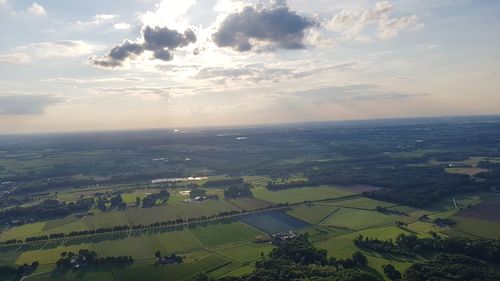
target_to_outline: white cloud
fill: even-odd
[[[121,23],[117,23],[113,25],[114,28],[120,30],[125,30],[130,29],[131,25],[123,22],[119,22]]]
[[[391,38],[397,36],[400,31],[407,30],[417,30],[423,27],[416,15],[412,15],[399,17],[391,17],[390,14],[393,9],[388,1],[381,1],[376,3],[372,9],[362,10],[358,10],[344,9],[333,17],[330,21],[325,24],[326,29],[339,33],[342,40],[346,41],[369,42],[373,38],[372,34],[375,33],[377,38],[384,39]]]
[[[91,19],[93,20],[85,21],[77,21],[75,25],[79,27],[83,27],[94,26],[103,24],[108,23],[112,21],[117,18],[117,15],[111,14],[97,14]]]
[[[196,4],[196,0],[185,0],[181,1],[175,0],[162,0],[157,6],[156,11],[152,12],[150,11],[145,13],[140,17],[145,25],[154,26],[166,26],[172,29],[185,29],[190,27],[181,17],[186,14],[186,13],[192,6]]]
[[[35,15],[39,16],[43,16],[46,15],[46,11],[44,7],[39,4],[35,2],[28,8],[28,12]]]
[[[63,40],[65,41],[45,42],[35,43],[17,47],[11,53],[0,54],[0,62],[19,63],[28,63],[40,59],[57,58],[76,57],[92,53],[97,47],[91,44],[81,41]]]

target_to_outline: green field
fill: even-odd
[[[334,206],[355,208],[371,210],[375,210],[377,206],[385,207],[386,208],[391,207],[396,205],[397,204],[386,202],[385,202],[364,197],[359,197],[361,198],[356,198],[344,200],[339,200],[331,202],[327,202],[326,204]]]
[[[111,271],[107,269],[102,269],[100,270],[83,270],[79,272],[70,272],[64,275],[48,273],[33,276],[25,278],[24,280],[29,281],[53,281],[51,280],[58,281],[116,281],[115,277]]]
[[[102,256],[114,256],[129,255],[137,259],[151,259],[155,251],[159,250],[165,253],[184,253],[211,246],[242,241],[250,241],[255,237],[263,233],[245,224],[238,222],[232,222],[230,223],[222,223],[205,226],[198,226],[195,228],[186,228],[181,231],[166,230],[145,231],[142,233],[134,233],[129,235],[105,234],[89,237],[91,238],[78,238],[68,239],[62,242],[39,242],[26,245],[11,247],[0,247],[2,262],[7,263],[14,263],[21,264],[26,262],[30,263],[34,261],[38,261],[42,264],[53,264],[58,260],[61,252],[68,251],[78,252],[79,249],[90,249],[95,251]],[[127,244],[127,248],[122,246]]]
[[[308,200],[319,200],[333,198],[337,198],[356,194],[355,193],[338,187],[332,186],[319,186],[317,187],[312,187],[294,188],[277,191],[271,191],[267,189],[263,188],[256,188],[252,191],[255,197],[262,200],[271,202],[276,203],[295,203],[302,202]]]
[[[207,272],[232,263],[231,261],[220,256],[214,255],[209,255],[196,261],[187,262],[177,265],[165,265],[161,266],[157,265],[147,265],[123,269],[117,269],[113,271],[117,277],[118,281],[156,280],[160,280],[171,281],[184,279],[202,272]]]
[[[450,218],[458,223],[454,227],[453,225],[452,229],[443,231],[451,236],[458,236],[493,239],[500,239],[500,223],[496,222],[467,218],[458,216],[454,216]]]
[[[350,258],[355,251],[360,251],[368,258],[368,266],[377,272],[381,277],[384,276],[381,266],[385,264],[392,264],[399,270],[404,270],[417,260],[424,260],[419,257],[417,259],[378,253],[371,251],[366,251],[357,247],[353,242],[356,236],[361,234],[365,237],[376,237],[383,240],[392,239],[394,240],[399,234],[404,233],[409,234],[409,232],[396,227],[390,227],[372,228],[364,230],[336,236],[313,243],[318,248],[325,249],[328,251],[328,255],[337,258]]]
[[[339,208],[326,205],[314,204],[305,205],[296,207],[286,213],[290,215],[310,224],[314,225],[318,223],[325,218],[337,210]]]
[[[371,211],[356,209],[346,208],[342,208],[337,211],[333,213],[321,223],[322,225],[333,226],[341,228],[346,228],[350,229],[359,230],[368,228],[373,227],[393,225],[396,220],[399,220],[399,216],[392,216],[388,215],[375,211]]]

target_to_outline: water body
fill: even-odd
[[[253,214],[241,217],[239,220],[254,227],[269,234],[293,230],[296,230],[310,226],[310,225],[287,214],[279,211],[272,211],[263,213]]]

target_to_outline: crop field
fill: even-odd
[[[261,253],[268,254],[274,247],[267,243],[242,242],[240,243],[233,243],[210,248],[210,251],[234,261],[239,262],[243,262],[248,261],[252,262],[257,260],[261,258]]]
[[[239,199],[235,199],[227,200],[225,201],[233,205],[237,208],[243,210],[255,210],[261,208],[269,207],[272,203],[258,199],[252,198],[237,198]]]
[[[469,208],[460,211],[458,215],[462,217],[476,219],[483,220],[500,223],[500,205],[496,202],[482,202]]]
[[[254,227],[262,231],[270,234],[284,231],[295,230],[303,228],[308,226],[308,224],[291,216],[290,216],[285,213],[277,211],[273,211],[269,212],[248,215],[240,218],[240,222],[241,221]]]
[[[88,249],[96,251],[99,255],[106,256],[111,256],[130,255],[136,259],[149,259],[153,257],[155,251],[160,250],[164,253],[183,253],[210,246],[251,240],[262,233],[256,229],[243,223],[235,222],[222,223],[205,226],[198,226],[194,228],[185,228],[181,231],[175,230],[165,230],[145,231],[142,233],[133,232],[132,234],[102,234],[97,236],[67,239],[62,242],[39,242],[25,245],[13,246],[4,246],[0,247],[0,251],[4,263],[14,263],[21,264],[26,262],[30,263],[36,260],[43,264],[51,264],[56,262],[61,252],[68,251],[76,252],[80,249]],[[127,248],[122,246],[127,244]]]
[[[357,230],[378,226],[393,225],[395,221],[399,219],[399,216],[393,216],[384,214],[380,212],[346,208],[342,208],[337,211],[333,213],[320,224],[324,225],[333,226],[343,228],[347,228]]]
[[[162,266],[148,265],[122,269],[117,269],[113,271],[117,277],[118,281],[156,280],[161,280],[170,281],[184,279],[202,272],[208,272],[222,266],[230,264],[231,261],[220,256],[216,255],[210,255],[197,260],[198,261],[187,262],[177,265],[166,265]]]
[[[293,203],[302,202],[306,200],[318,200],[330,198],[337,198],[356,194],[344,189],[333,186],[319,186],[317,187],[313,187],[293,188],[284,190],[276,191],[271,191],[264,188],[255,188],[252,192],[256,198],[275,203],[286,203],[284,202]]]
[[[295,207],[291,210],[287,212],[287,214],[310,224],[314,225],[318,223],[325,218],[337,210],[339,208],[335,207],[326,205],[314,204],[310,204],[308,205],[304,205]]]
[[[453,236],[455,234],[454,230],[458,231],[463,234],[458,234],[459,237],[464,235],[480,238],[480,237],[490,239],[500,239],[500,223],[497,222],[475,219],[458,216],[453,216],[452,219],[458,223],[448,232],[444,230],[444,232]]]
[[[25,278],[24,280],[29,281],[116,281],[116,280],[111,271],[107,269],[97,269],[95,270],[86,270],[78,272],[70,272],[63,275],[59,274],[47,273],[39,275],[35,275],[30,277]]]
[[[474,127],[475,121],[440,121],[432,124],[426,121],[420,125],[409,119],[410,125],[389,125],[395,121],[352,126],[348,124],[284,125],[278,127],[193,129],[170,132],[163,130],[47,136],[0,136],[0,242],[16,238],[20,242],[0,245],[0,265],[16,266],[37,261],[41,264],[33,275],[23,281],[93,281],[184,280],[198,273],[206,273],[210,277],[236,276],[248,273],[275,248],[269,235],[285,231],[308,235],[309,241],[319,249],[326,249],[329,256],[346,259],[359,250],[367,257],[368,265],[353,265],[355,270],[373,273],[385,281],[381,266],[390,263],[402,272],[414,262],[425,261],[440,250],[397,245],[398,249],[415,252],[416,258],[404,256],[405,252],[381,247],[376,240],[361,250],[352,242],[358,235],[385,240],[406,234],[428,239],[436,233],[444,239],[454,237],[500,239],[500,201],[488,187],[498,187],[500,167],[497,148],[493,145],[500,139],[500,118],[494,124],[489,117]],[[128,267],[84,265],[61,276],[45,272],[54,270],[62,252],[77,252],[82,249],[96,251],[99,257],[132,256],[135,261]],[[113,232],[55,239],[38,236],[120,226],[146,225],[181,219],[193,222],[192,217],[203,221],[168,227],[146,227],[141,230]],[[183,263],[160,266],[154,256],[158,250],[163,255],[177,254],[183,257]],[[203,188],[207,195],[216,195],[220,200],[190,201],[190,191]],[[237,217],[215,220],[207,217],[230,211],[241,212]],[[269,182],[289,187],[300,182],[300,187],[273,191],[267,189]],[[207,177],[208,180],[182,180],[188,177]],[[448,223],[436,224],[438,218],[456,221]],[[153,184],[152,180],[161,178],[173,179]],[[404,222],[397,228],[395,222]]]
[[[335,200],[331,202],[322,202],[321,204],[329,205],[333,206],[342,207],[347,207],[363,209],[371,210],[375,210],[377,206],[388,208],[395,206],[397,205],[393,203],[376,200],[364,197],[360,197],[358,198],[350,198],[343,200]]]
[[[376,237],[382,239],[394,239],[401,233],[406,232],[396,227],[384,227],[382,228],[374,228],[352,233],[340,235],[333,237],[314,243],[315,246],[320,249],[324,249],[328,251],[328,255],[337,258],[350,258],[354,252],[361,251],[367,258],[368,262],[368,266],[377,271],[383,277],[383,273],[380,267],[385,264],[392,264],[401,271],[408,268],[416,259],[398,256],[386,255],[375,252],[359,249],[353,242],[354,238],[360,234],[366,237]]]
[[[180,218],[188,219],[187,218],[213,215],[223,211],[239,210],[240,208],[224,200],[209,200],[204,202],[182,203],[166,206],[162,206],[151,208],[134,208],[123,211],[115,211],[99,213],[92,216],[87,216],[82,219],[76,219],[73,217],[69,217],[62,220],[49,221],[48,223],[42,222],[33,224],[29,224],[18,227],[14,227],[0,235],[0,239],[7,240],[15,237],[19,238],[38,235],[56,233],[67,233],[73,231],[78,231],[88,229],[95,229],[105,227],[111,227],[119,225],[124,225],[147,224]],[[241,202],[242,205],[251,206],[249,205],[260,206],[265,205],[259,201],[253,202],[250,200]]]

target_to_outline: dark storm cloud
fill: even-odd
[[[318,24],[315,20],[305,17],[299,15],[285,6],[281,5],[275,7],[258,9],[251,6],[247,6],[240,12],[229,15],[222,23],[217,31],[212,37],[216,45],[220,47],[230,47],[240,52],[250,51],[254,49],[255,45],[252,41],[257,41],[268,45],[263,50],[272,51],[278,49],[305,49],[304,41],[306,30]]]
[[[169,61],[173,59],[173,55],[171,51],[188,45],[197,41],[196,36],[192,30],[188,29],[183,33],[163,27],[164,28],[147,26],[143,28],[142,33],[143,43],[133,42],[127,40],[115,47],[106,55],[98,58],[94,57],[90,59],[93,64],[102,67],[118,67],[123,65],[123,61],[129,58],[131,59],[147,51],[153,52],[153,58],[165,61]]]
[[[51,95],[29,95],[11,94],[6,95],[0,95],[0,115],[31,115],[42,114],[48,107],[57,103],[62,102],[61,98]]]

